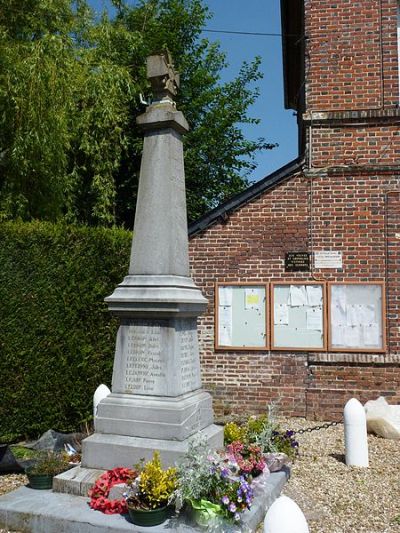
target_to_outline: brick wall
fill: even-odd
[[[389,401],[400,403],[400,195],[400,114],[397,107],[399,90],[397,50],[397,0],[339,0],[305,0],[305,18],[306,108],[303,118],[306,142],[306,161],[303,171],[292,176],[229,214],[224,223],[218,221],[190,240],[190,250],[194,278],[210,302],[206,313],[201,319],[199,333],[204,386],[212,391],[217,415],[242,410],[261,412],[272,402],[278,402],[282,413],[318,419],[336,419],[341,415],[345,401],[354,396],[364,402],[382,395],[389,396]],[[214,351],[214,284],[232,282],[313,281],[312,273],[285,273],[284,268],[285,252],[298,251],[339,250],[343,252],[343,270],[315,270],[314,277],[328,281],[386,281],[387,310],[385,317],[388,344],[386,353],[348,353],[228,351]]]
[[[396,165],[400,158],[400,144],[399,123],[367,124],[363,126],[348,124],[333,125],[328,121],[325,125],[312,125],[312,166],[316,168],[331,167],[339,164],[344,165]]]
[[[369,174],[356,176],[343,173],[339,175],[310,176],[305,173],[295,176],[234,212],[225,224],[216,223],[190,241],[192,273],[196,283],[203,289],[209,301],[207,312],[201,319],[199,330],[203,383],[213,393],[217,415],[245,409],[254,412],[264,411],[268,403],[278,402],[282,413],[320,419],[331,419],[339,416],[347,399],[354,396],[366,401],[382,394],[392,396],[392,400],[400,402],[399,334],[400,292],[399,240],[395,235],[400,233],[400,194],[389,195],[387,206],[385,191],[397,185],[397,176],[387,174],[381,177]],[[315,271],[315,277],[329,281],[384,281],[389,274],[388,293],[390,354],[305,353],[249,352],[219,352],[214,350],[214,282],[313,280],[309,273],[284,273],[284,257],[286,251],[305,250],[311,251],[311,234],[314,249],[343,250],[343,271],[331,270]],[[389,249],[388,274],[385,266],[387,245]]]
[[[388,106],[395,106],[398,102],[397,37],[397,0],[341,0],[334,2],[330,0],[305,0],[306,66],[306,105],[309,111],[318,110],[346,110],[378,109]]]

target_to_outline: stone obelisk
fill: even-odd
[[[154,450],[159,450],[164,464],[172,464],[187,451],[189,439],[199,431],[212,447],[222,446],[222,429],[214,425],[211,395],[201,389],[199,354],[197,334],[197,317],[205,309],[207,302],[190,277],[182,135],[188,131],[188,125],[182,113],[177,111],[174,101],[179,84],[179,77],[174,69],[168,54],[152,55],[147,59],[147,73],[155,98],[144,114],[138,116],[137,123],[144,129],[144,142],[129,273],[111,295],[105,299],[111,311],[121,319],[117,336],[111,394],[100,402],[96,422],[96,432],[83,442],[82,467],[101,469],[134,465],[141,457],[150,458]]]

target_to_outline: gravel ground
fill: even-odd
[[[309,524],[310,533],[400,533],[400,441],[383,439],[372,435],[368,436],[370,468],[347,467],[344,463],[344,447],[343,424],[333,427],[297,436],[300,446],[300,456],[293,465],[291,477],[283,492],[297,503],[305,514]],[[281,419],[282,426],[296,430],[320,424],[300,419]]]
[[[382,439],[372,435],[368,436],[370,468],[347,467],[344,462],[343,424],[338,426],[299,435],[300,453],[292,468],[292,476],[283,492],[295,501],[304,512],[309,523],[310,533],[400,533],[400,441]],[[23,475],[0,476],[0,495],[27,483],[27,478]],[[320,424],[300,419],[286,419],[280,419],[282,427],[296,430]],[[0,533],[12,533],[1,529]]]

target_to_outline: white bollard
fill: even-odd
[[[264,519],[264,533],[309,533],[308,525],[304,515],[298,505],[293,500],[286,496],[280,496],[270,507]]]
[[[97,388],[94,394],[93,399],[93,413],[94,423],[95,425],[95,421],[97,414],[98,404],[99,404],[101,400],[108,396],[111,392],[109,388],[106,385],[102,384],[97,387]]]
[[[368,450],[367,431],[366,416],[364,408],[360,402],[357,399],[353,398],[346,403],[344,410],[344,425],[345,455],[346,463],[348,466],[369,467]]]

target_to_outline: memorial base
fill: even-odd
[[[189,444],[192,439],[189,437],[183,441],[173,440],[152,439],[119,435],[95,433],[83,441],[83,457],[82,466],[86,468],[106,470],[121,466],[126,467],[131,467],[142,459],[148,460],[152,458],[154,451],[159,450],[162,463],[164,467],[171,466],[177,463],[188,452]],[[206,442],[208,447],[214,449],[222,447],[223,443],[223,427],[212,424],[197,433],[195,438],[201,438]]]
[[[213,423],[212,396],[208,393],[200,389],[199,390],[181,395],[177,397],[151,396],[112,393],[100,402],[95,423],[96,433],[109,434],[164,440],[182,441]]]

